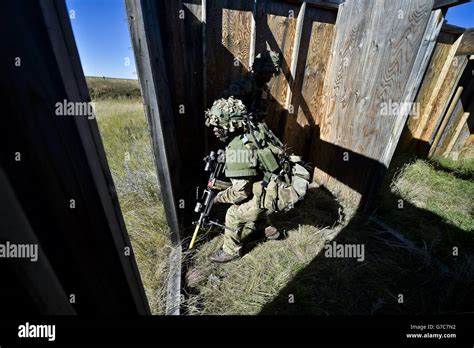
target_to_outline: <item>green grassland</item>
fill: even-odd
[[[141,99],[141,94],[139,86],[137,80],[113,78],[95,77],[87,77],[87,82],[91,99],[95,100],[102,99]]]
[[[117,192],[121,208],[150,306],[153,314],[164,314],[166,298],[166,281],[168,272],[169,232],[164,213],[153,157],[147,122],[144,113],[142,100],[135,95],[137,90],[139,95],[138,82],[134,80],[87,78],[93,96],[100,96],[99,100],[94,98],[98,125],[109,165]]]

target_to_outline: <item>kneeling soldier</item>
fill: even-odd
[[[308,184],[309,174],[299,162],[299,157],[286,155],[282,147],[282,143],[273,135],[264,122],[253,121],[249,116],[245,107],[241,101],[231,97],[215,101],[211,109],[206,111],[206,126],[213,126],[213,132],[218,139],[227,144],[225,151],[225,176],[231,180],[232,186],[218,193],[213,202],[218,203],[228,203],[232,204],[227,211],[225,221],[225,230],[223,247],[210,256],[213,262],[226,262],[241,257],[242,240],[251,233],[257,230],[262,230],[267,221],[269,215],[277,211],[289,209],[305,195]],[[278,239],[279,233],[274,226],[267,226],[264,231],[267,239]]]

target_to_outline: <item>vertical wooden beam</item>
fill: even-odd
[[[464,112],[463,114],[455,126],[454,132],[450,140],[444,153],[443,154],[445,157],[449,155],[461,132],[462,128],[466,122],[470,114],[470,112]]]
[[[156,15],[157,8],[155,2],[146,0],[138,1],[127,0],[126,3],[130,21],[132,41],[136,58],[138,74],[144,100],[146,113],[150,128],[157,172],[160,180],[161,192],[165,208],[167,220],[172,232],[173,244],[179,243],[179,225],[177,215],[175,190],[176,192],[176,181],[179,177],[178,167],[179,161],[176,141],[177,143],[167,77],[162,49],[160,28]]]
[[[167,314],[179,314],[179,306],[181,286],[181,269],[180,228],[177,211],[176,199],[179,188],[180,162],[175,129],[171,107],[171,100],[162,45],[162,39],[157,14],[158,9],[156,1],[146,0],[137,1],[131,0],[126,0],[126,5],[129,18],[138,74],[145,105],[145,110],[148,120],[152,138],[156,169],[158,173],[162,196],[168,223],[171,230],[171,240],[174,248],[170,255],[170,274],[168,286],[167,309]]]
[[[259,0],[253,0],[252,10],[251,29],[251,37],[249,51],[249,70],[252,66],[254,61],[255,56],[256,36],[256,27],[257,7],[257,1]]]
[[[437,10],[432,12],[424,33],[422,41],[420,46],[409,78],[405,88],[405,92],[402,98],[402,105],[407,105],[407,103],[413,102],[420,86],[434,48],[443,23],[444,16],[441,10]],[[393,127],[383,156],[382,157],[382,163],[388,168],[396,148],[410,111],[409,108],[402,107],[400,108]]]
[[[202,33],[202,76],[203,98],[203,108],[205,109],[208,107],[207,102],[207,83],[208,79],[207,74],[208,74],[207,69],[207,38],[206,40],[207,32],[207,0],[201,0],[201,11]],[[206,130],[205,129],[203,135],[204,139],[204,143],[206,154],[209,150],[209,145],[208,138],[206,134]]]
[[[469,28],[463,33],[463,37],[461,42],[456,53],[456,55],[470,55],[474,54],[474,28]]]
[[[298,57],[301,40],[304,21],[305,16],[306,2],[303,2],[300,7],[297,19],[295,35],[293,45],[292,56],[290,68],[290,79],[286,97],[285,108],[287,111],[291,103],[292,95],[292,90],[295,85],[295,78],[296,70],[298,62]]]
[[[439,93],[447,75],[453,62],[454,57],[459,45],[462,40],[462,36],[460,36],[451,47],[447,58],[440,72],[437,77],[438,77],[437,81],[434,87],[432,88],[430,97],[427,103],[427,107],[425,111],[421,116],[422,118],[420,121],[419,125],[413,135],[413,137],[417,139],[421,139],[423,134],[425,131],[425,126],[429,121],[429,117],[433,108],[434,107]]]
[[[463,86],[459,86],[461,87],[458,87],[456,92],[450,104],[448,109],[445,114],[443,118],[443,120],[439,128],[436,133],[435,137],[431,145],[428,155],[428,157],[432,157],[433,154],[446,127],[455,107],[458,102],[463,90]]]

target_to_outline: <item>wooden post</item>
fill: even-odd
[[[304,21],[305,16],[306,2],[303,2],[300,7],[297,19],[295,36],[294,38],[292,54],[290,69],[290,77],[291,79],[288,86],[285,105],[285,108],[288,112],[288,109],[291,103],[292,95],[292,90],[295,85],[295,78],[298,61],[299,48],[300,48],[302,33]]]
[[[428,157],[432,157],[433,154],[436,148],[449,120],[453,112],[455,107],[458,102],[463,90],[463,87],[458,87],[456,92],[452,100],[440,126],[436,133],[436,135],[431,145]]]
[[[162,196],[168,223],[171,230],[171,240],[175,248],[170,255],[170,280],[168,284],[167,314],[179,314],[179,302],[181,287],[181,257],[180,244],[181,240],[176,201],[180,175],[180,161],[179,156],[168,82],[162,46],[160,28],[156,14],[158,10],[156,2],[147,0],[136,1],[132,0],[127,0],[126,3],[140,84],[145,105],[145,109],[150,128],[155,159],[155,163],[159,178]]]

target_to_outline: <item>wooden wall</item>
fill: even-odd
[[[165,119],[173,123],[175,132],[164,137],[175,136],[179,157],[167,152],[181,168],[174,183],[175,207],[181,226],[189,226],[189,204],[194,204],[196,187],[203,184],[201,156],[218,145],[211,132],[203,126],[205,109],[210,107],[221,92],[248,72],[255,56],[269,47],[280,54],[282,73],[269,84],[274,102],[269,107],[267,122],[295,154],[300,154],[315,167],[314,180],[324,185],[342,199],[358,205],[362,199],[369,201],[392,158],[408,116],[408,111],[404,109],[385,116],[381,110],[382,103],[410,103],[414,101],[433,52],[436,57],[451,57],[451,47],[457,41],[443,36],[443,43],[434,48],[445,16],[437,0],[368,1],[360,0],[337,1],[260,0],[184,0],[160,3],[150,16],[150,21],[159,23],[165,70],[163,88],[169,88],[172,109]],[[425,74],[438,81],[437,75],[455,76],[457,71],[443,65],[434,67]],[[419,98],[434,99],[427,86]],[[146,31],[140,34],[150,42],[158,40]],[[185,211],[176,205],[183,198],[187,201]],[[431,118],[422,117],[418,122],[431,125]],[[438,106],[429,107],[429,113],[439,112]],[[178,111],[183,104],[187,107],[184,115]],[[444,93],[446,88],[441,84],[435,88]],[[430,137],[430,130],[424,130],[423,137]],[[150,0],[141,0],[146,5]]]
[[[457,157],[461,155],[472,156],[472,143],[468,140],[473,132],[471,104],[474,89],[473,60],[468,54],[473,52],[468,49],[469,36],[464,34],[464,30],[446,25],[439,36],[429,65],[416,99],[418,112],[410,114],[397,151],[415,153],[419,155],[432,157],[447,156]]]
[[[433,0],[417,0],[415,1],[348,1],[340,6],[336,24],[336,32],[329,66],[325,78],[325,90],[327,94],[324,100],[319,129],[319,137],[315,137],[313,147],[315,167],[315,179],[343,199],[358,205],[363,198],[367,201],[389,164],[408,113],[401,111],[383,115],[381,107],[382,103],[399,103],[412,101],[426,67],[442,18],[440,11],[432,12]]]
[[[435,135],[435,139],[431,144],[429,155],[432,157],[451,157],[456,159],[459,157],[474,157],[472,141],[470,139],[474,133],[474,80],[473,76],[474,68],[474,57],[468,58],[464,56],[460,58],[464,61],[468,60],[460,81],[456,86],[453,86],[451,94],[455,94],[446,105],[447,110],[442,116],[442,122]]]
[[[133,254],[125,252],[131,247],[105,154],[96,121],[80,115],[57,115],[55,105],[64,101],[84,103],[90,100],[65,3],[61,1],[41,1],[29,2],[2,2],[0,25],[8,51],[1,56],[2,76],[0,83],[0,93],[5,117],[2,123],[0,166],[0,243],[37,244],[39,252],[37,263],[27,259],[1,260],[0,309],[4,317],[13,318],[35,315],[68,315],[77,314],[92,317],[126,316],[150,313],[147,301]]]

